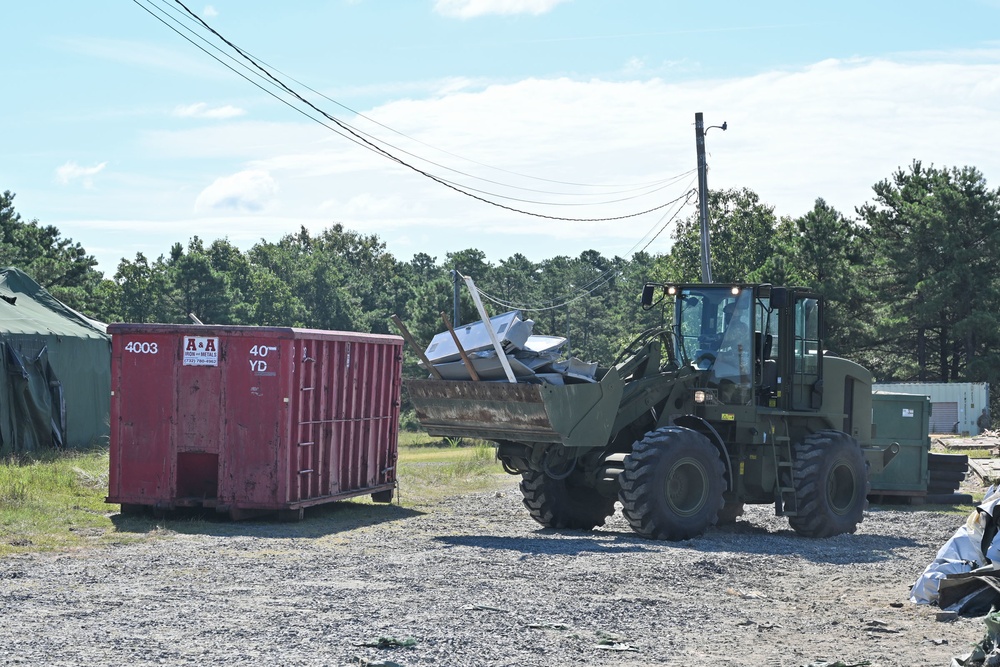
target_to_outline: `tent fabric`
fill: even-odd
[[[21,271],[14,268],[0,269],[0,456],[54,447],[84,448],[105,442],[109,434],[111,340],[105,325],[89,318],[63,304]]]

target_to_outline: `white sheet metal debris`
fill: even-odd
[[[597,382],[598,366],[597,362],[585,362],[573,357],[561,360],[567,341],[566,337],[532,334],[534,323],[531,319],[523,319],[519,310],[491,317],[489,321],[497,335],[509,366],[518,382],[561,384],[569,382]],[[457,327],[455,332],[472,365],[483,381],[505,381],[507,376],[483,320]],[[470,375],[449,332],[445,331],[434,336],[424,354],[445,380],[471,380]]]
[[[560,354],[562,348],[566,343],[566,338],[558,336],[536,335],[531,335],[522,347],[525,352],[534,354],[543,357]]]
[[[588,381],[596,381],[595,377],[597,372],[598,364],[595,362],[584,362],[575,357],[573,357],[567,360],[554,363],[552,365],[553,370],[562,374],[567,377],[571,377]]]
[[[495,353],[491,351],[487,351],[470,355],[470,360],[478,375],[481,380],[506,380],[505,372]],[[444,380],[471,380],[470,375],[463,361],[457,361],[434,364]],[[507,355],[510,366],[516,377],[526,377],[534,375],[533,371],[514,357]]]
[[[489,319],[505,351],[522,347],[531,334],[533,324],[532,320],[522,321],[519,311],[512,311]],[[483,321],[473,323],[455,328],[455,332],[463,349],[471,356],[473,353],[485,350],[492,350],[492,343]],[[460,354],[449,332],[445,331],[434,336],[424,353],[432,363],[436,364],[460,360]]]

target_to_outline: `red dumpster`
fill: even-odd
[[[265,511],[277,511],[282,518],[299,520],[305,507],[370,493],[375,501],[390,502],[395,487],[402,347],[402,339],[395,336],[287,328],[196,325],[112,324],[112,387],[109,492],[107,503],[120,503],[125,513],[148,506],[161,509],[191,506],[211,507],[236,519]]]

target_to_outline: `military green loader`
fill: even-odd
[[[599,367],[596,382],[565,384],[414,380],[406,384],[418,418],[431,435],[493,440],[505,471],[520,476],[524,504],[535,521],[549,528],[589,530],[602,525],[620,500],[625,517],[636,534],[652,539],[683,540],[697,536],[713,525],[735,521],[746,504],[773,504],[777,515],[787,516],[791,527],[803,536],[824,537],[855,531],[866,510],[869,474],[882,471],[899,448],[872,446],[872,374],[856,363],[824,353],[824,305],[821,298],[806,289],[744,284],[647,284],[643,292],[644,309],[662,306],[667,324],[648,330],[635,339],[609,367]]]

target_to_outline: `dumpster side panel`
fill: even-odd
[[[299,339],[296,357],[298,385],[298,403],[294,407],[293,439],[289,452],[287,501],[294,503],[331,495],[350,494],[369,489],[391,487],[395,480],[395,462],[397,457],[401,347],[367,340]]]
[[[109,481],[109,502],[144,504],[161,504],[173,496],[174,489],[173,473],[174,463],[172,443],[175,408],[174,404],[178,353],[175,337],[139,332],[112,336],[112,398]]]
[[[344,471],[353,474],[349,482],[364,487],[371,487],[393,481],[396,458],[398,415],[398,385],[395,398],[389,394],[395,379],[398,375],[395,371],[398,367],[392,349],[367,343],[354,346],[354,383],[357,389],[357,408],[355,412],[355,428],[357,447],[357,467]]]
[[[231,335],[224,337],[225,371],[225,405],[220,417],[224,424],[224,448],[220,468],[220,484],[219,501],[223,506],[279,509],[283,504],[281,488],[283,458],[279,454],[287,441],[287,426],[290,401],[288,391],[291,366],[287,361],[291,348],[291,341],[267,330],[251,331],[244,335]]]

